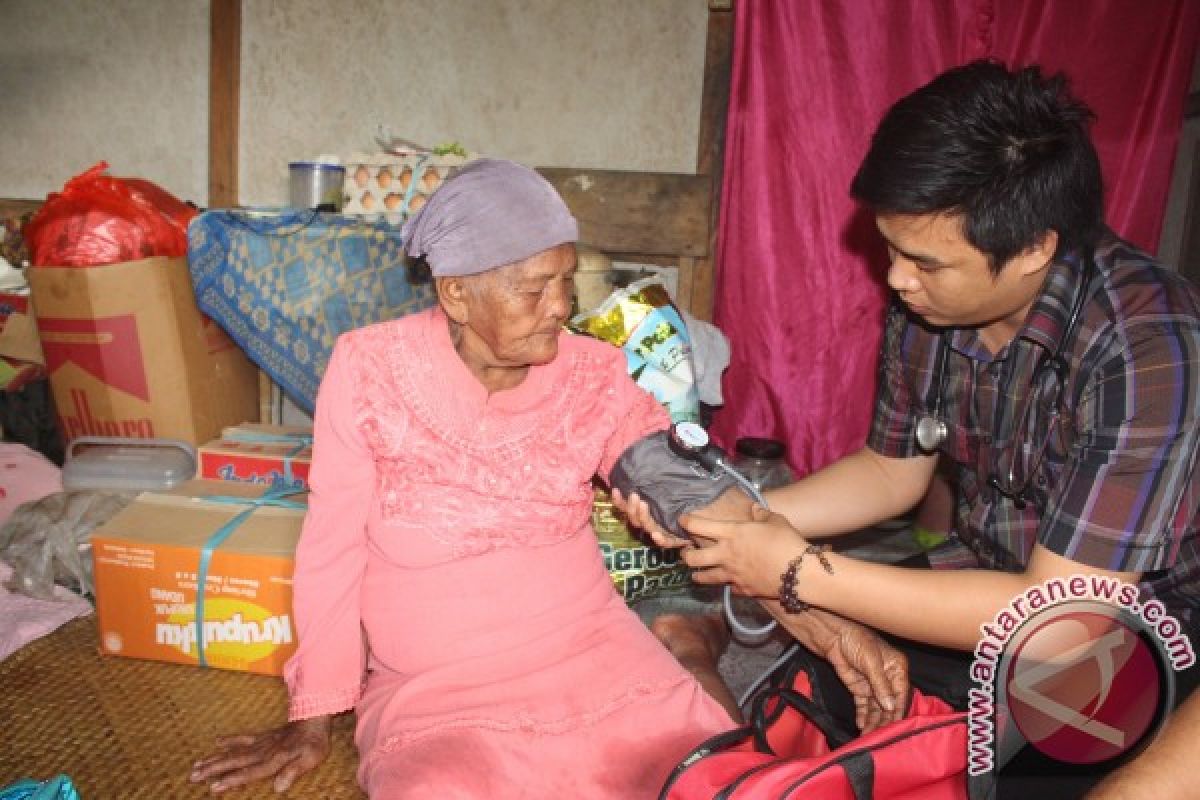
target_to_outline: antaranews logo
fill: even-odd
[[[990,623],[983,625],[972,663],[968,715],[968,773],[982,775],[1005,765],[1027,742],[1051,758],[1071,764],[1098,764],[1131,755],[1149,742],[1160,728],[1173,704],[1174,673],[1192,666],[1196,661],[1191,642],[1180,624],[1157,599],[1142,603],[1138,587],[1105,576],[1075,575],[1031,587],[1002,608]]]

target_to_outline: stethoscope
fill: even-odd
[[[1095,273],[1094,259],[1089,249],[1084,253],[1082,279],[1076,291],[1066,326],[1051,356],[1042,355],[1030,379],[1029,390],[1023,402],[1016,430],[1012,439],[1012,456],[1007,470],[993,470],[987,480],[987,485],[1013,502],[1015,509],[1024,509],[1030,500],[1029,483],[1041,463],[1050,435],[1022,480],[1016,478],[1016,466],[1021,444],[1029,433],[1029,412],[1036,389],[1047,376],[1053,376],[1055,387],[1053,422],[1057,421],[1061,411],[1059,400],[1068,378],[1069,368],[1064,353],[1064,347],[1074,339],[1089,285]],[[949,348],[949,333],[942,332],[934,369],[934,382],[938,387],[931,411],[919,417],[915,432],[916,443],[923,453],[932,454],[944,443],[948,435],[948,425],[942,417],[942,407],[946,377],[946,364]]]

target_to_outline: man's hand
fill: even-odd
[[[750,519],[733,521],[712,519],[696,513],[685,514],[680,521],[698,545],[682,552],[683,561],[693,570],[692,580],[702,584],[729,584],[740,594],[761,598],[778,598],[781,577],[791,559],[803,552],[808,543],[782,515],[773,513],[753,503],[750,507]]]
[[[318,766],[329,754],[331,747],[331,716],[324,716],[288,723],[276,729],[256,734],[222,737],[217,741],[218,752],[196,762],[189,777],[191,783],[208,783],[211,793],[217,794],[261,780],[273,777],[273,790],[280,793],[287,791],[296,779]]]
[[[906,656],[869,628],[826,611],[811,609],[800,614],[785,613],[777,600],[763,600],[762,604],[800,643],[829,662],[853,697],[856,711],[856,723],[863,733],[904,717],[908,706],[910,688]]]

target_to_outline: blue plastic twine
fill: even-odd
[[[198,660],[199,666],[207,667],[204,639],[204,607],[207,575],[213,552],[225,542],[244,521],[260,507],[268,506],[304,510],[306,505],[295,501],[284,499],[290,495],[301,493],[300,489],[283,487],[269,490],[258,498],[214,495],[202,497],[206,501],[220,504],[241,505],[250,506],[234,516],[217,530],[204,544],[201,551],[198,571],[195,607],[195,623]]]

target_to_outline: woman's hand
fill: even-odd
[[[328,756],[331,748],[331,716],[323,716],[288,723],[276,729],[255,734],[230,736],[218,738],[218,752],[196,762],[189,777],[191,783],[208,783],[211,793],[216,794],[273,776],[273,787],[276,792],[286,792],[299,777],[315,768]]]
[[[908,706],[910,686],[906,656],[869,628],[833,613],[814,608],[797,615],[785,613],[777,600],[764,600],[763,605],[793,636],[810,650],[828,661],[853,698],[856,711],[856,723],[862,732],[866,733],[880,726],[904,718]]]
[[[675,549],[689,546],[693,543],[689,539],[677,537],[660,526],[650,513],[649,506],[635,493],[631,494],[628,498],[624,497],[620,491],[614,487],[611,491],[611,497],[614,506],[624,513],[629,524],[646,532],[658,547],[666,549]]]
[[[614,505],[625,514],[630,524],[647,532],[657,546],[666,549],[686,547],[695,543],[692,539],[675,536],[661,527],[650,513],[648,505],[635,493],[626,498],[621,494],[620,490],[614,488],[611,493]],[[718,520],[750,520],[753,501],[741,490],[732,487],[710,504],[691,512],[692,516]]]
[[[803,551],[807,543],[782,515],[772,513],[754,504],[750,510],[750,521],[732,521],[712,519],[697,513],[684,515],[679,522],[702,546],[689,549],[683,553],[683,561],[694,570],[691,578],[698,583],[715,584],[726,583],[742,594],[763,598],[778,597],[781,576],[791,559]]]

